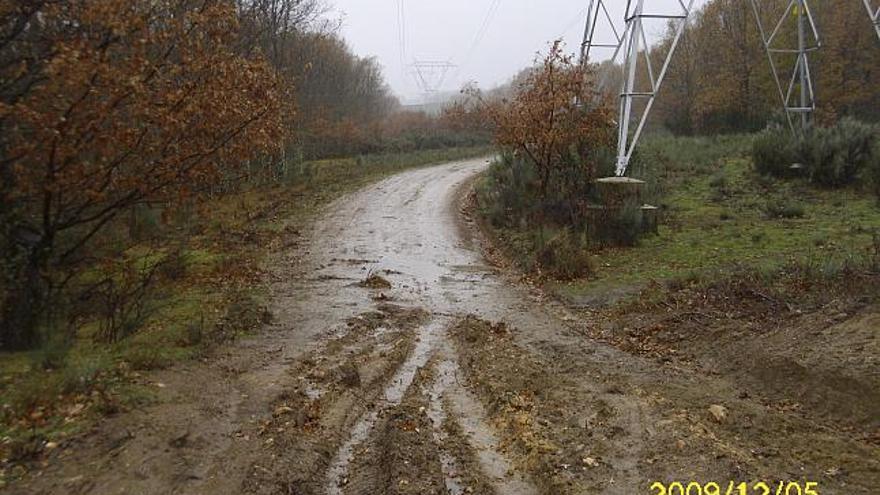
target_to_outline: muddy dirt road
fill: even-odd
[[[880,483],[880,449],[875,441],[850,427],[773,407],[732,376],[626,352],[590,338],[590,328],[601,323],[549,301],[488,264],[481,254],[479,236],[460,212],[469,182],[487,165],[484,159],[405,172],[339,200],[276,261],[272,282],[274,324],[210,361],[156,375],[162,403],[106,421],[92,434],[61,450],[42,470],[11,489],[16,493],[395,494],[645,494],[653,481],[712,481],[817,481],[825,493],[875,493]]]

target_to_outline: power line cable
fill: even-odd
[[[493,0],[488,9],[467,51],[462,63],[459,65],[453,80],[458,80],[461,70],[470,63],[474,53],[479,45],[485,37],[497,13],[500,8],[501,0]]]
[[[560,33],[557,37],[557,39],[561,39],[572,29],[577,25],[583,22],[583,19],[589,9],[589,6],[579,11]]]
[[[405,7],[404,6],[404,0],[397,0],[397,14],[398,36],[398,43],[401,73],[405,76],[406,70],[406,55],[407,49],[406,44],[407,40]]]

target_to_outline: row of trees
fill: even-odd
[[[772,78],[751,4],[745,0],[711,0],[696,14],[684,34],[657,103],[655,121],[677,133],[689,134],[755,130],[761,128],[782,106]],[[844,114],[871,121],[879,119],[876,110],[880,105],[880,46],[860,1],[811,2],[823,45],[821,49],[811,54],[811,65],[819,107],[818,118],[822,121],[833,121]],[[785,0],[762,1],[760,15],[771,31],[789,2]],[[792,56],[777,55],[785,85],[793,63]],[[659,57],[668,50],[672,36],[671,32],[654,48]],[[795,32],[784,30],[779,34],[794,46]]]
[[[0,4],[0,220],[2,226],[3,298],[0,316],[3,348],[31,347],[41,340],[37,328],[46,328],[59,304],[57,298],[84,263],[94,262],[90,245],[123,213],[145,201],[173,201],[200,189],[225,171],[259,155],[274,152],[284,136],[284,120],[292,115],[286,107],[283,80],[256,48],[240,46],[238,11],[228,2],[217,0],[182,0],[28,1],[3,0]]]
[[[88,287],[72,287],[83,280],[82,271],[114,258],[132,242],[117,236],[122,218],[148,205],[172,206],[210,191],[221,191],[242,183],[238,178],[273,169],[284,160],[317,158],[399,148],[406,149],[453,144],[430,139],[437,135],[455,136],[450,123],[418,114],[401,113],[375,59],[356,57],[337,34],[338,24],[329,20],[322,0],[0,0],[0,350],[27,348],[40,344],[54,325],[70,323],[70,315],[58,318],[63,303],[96,292]]]

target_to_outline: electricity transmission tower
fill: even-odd
[[[622,81],[619,96],[617,163],[616,173],[619,177],[625,175],[636,145],[643,131],[652,107],[693,9],[693,1],[676,0],[679,7],[673,12],[646,11],[646,3],[660,3],[643,0],[627,0],[622,27],[617,23],[607,7],[615,4],[608,0],[590,0],[581,52],[581,64],[589,63],[592,50],[600,48],[613,50],[610,61],[622,69]],[[816,100],[810,64],[810,55],[821,47],[821,41],[809,0],[790,0],[771,30],[765,28],[759,0],[748,0],[751,4],[773,77],[791,130],[803,132],[811,125],[811,117],[816,108]],[[672,41],[658,73],[653,62],[644,24],[646,20],[666,21],[673,31]],[[876,31],[880,37],[880,9],[872,6],[873,0],[863,0]],[[600,89],[607,76],[606,72],[600,80]],[[792,61],[790,76],[787,67]]]
[[[642,132],[692,11],[694,0],[677,0],[677,5],[674,9],[665,8],[658,11],[645,11],[646,0],[627,0],[624,15],[625,26],[621,29],[616,24],[609,12],[605,0],[591,0],[588,11],[584,40],[581,49],[581,63],[587,63],[593,48],[613,48],[612,61],[616,62],[619,55],[623,55],[622,68],[623,82],[619,97],[618,136],[616,175],[621,176],[625,175],[636,145]],[[671,44],[658,71],[653,61],[645,28],[645,20],[661,21],[671,26],[674,32]],[[606,41],[601,40],[597,28],[601,22],[611,27],[613,39]],[[634,132],[630,132],[632,124],[636,124]]]
[[[821,48],[821,40],[807,0],[791,0],[776,23],[774,28],[769,34],[765,28],[757,0],[751,0],[752,6],[773,76],[790,126],[796,130],[793,116],[799,116],[801,133],[809,127],[811,117],[816,108],[815,95],[809,61],[809,54]],[[796,57],[787,86],[783,86],[778,67],[778,57],[792,57]],[[793,22],[797,34],[795,43],[787,43],[783,40],[787,24],[790,29]]]
[[[591,50],[595,48],[604,49],[613,49],[612,61],[616,58],[623,41],[623,35],[619,32],[615,22],[607,9],[603,0],[591,0],[588,8],[583,41],[580,48],[580,65],[586,64],[590,56]],[[598,39],[596,38],[602,34],[597,33],[598,29],[602,25],[612,32],[613,38]]]
[[[416,60],[411,64],[412,72],[417,84],[423,93],[427,96],[434,95],[440,91],[449,72],[458,66],[448,61]]]
[[[872,0],[863,0],[865,7],[872,22],[876,32],[880,39],[880,6],[876,7],[872,6]]]

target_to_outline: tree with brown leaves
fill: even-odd
[[[552,182],[560,187],[572,190],[573,183],[596,178],[599,166],[597,153],[609,146],[613,136],[613,130],[610,107],[599,96],[594,87],[593,74],[587,69],[573,62],[572,57],[564,53],[560,42],[556,42],[546,57],[521,80],[512,98],[483,102],[483,110],[494,123],[496,143],[503,149],[508,150],[532,162],[538,171],[539,191],[545,197]]]
[[[19,260],[11,267],[6,267],[6,296],[0,311],[2,348],[21,348],[37,344],[37,319],[69,276],[57,276],[83,259],[91,241],[120,215],[143,201],[173,199],[190,195],[256,155],[274,149],[282,139],[282,90],[274,71],[258,55],[240,56],[235,49],[239,15],[231,2],[222,0],[106,0],[36,1],[0,0],[0,213],[3,218],[3,258]]]

